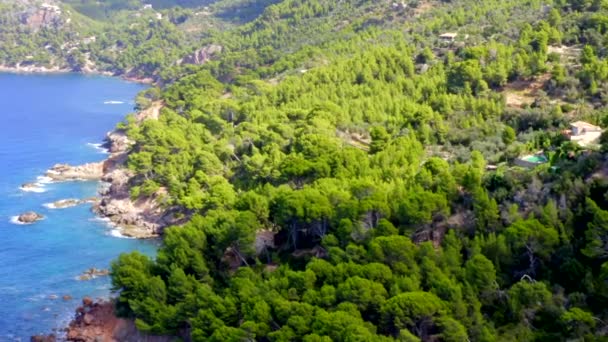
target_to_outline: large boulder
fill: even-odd
[[[56,342],[56,338],[54,334],[53,336],[52,334],[50,335],[39,335],[31,336],[30,341],[33,342]]]
[[[21,223],[28,224],[30,224],[38,221],[43,219],[45,217],[35,212],[27,212],[18,216],[17,220]]]

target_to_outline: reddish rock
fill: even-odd
[[[72,296],[68,295],[65,295],[62,297],[64,301],[69,301],[73,299]]]
[[[56,342],[56,338],[55,335],[51,335],[53,334],[49,335],[40,335],[32,336],[30,339],[31,342]]]
[[[89,313],[85,313],[82,320],[83,321],[85,325],[91,325],[93,322],[94,317],[90,314]]]
[[[86,308],[79,308],[75,317],[70,324],[68,328],[66,337],[68,341],[89,342],[94,342],[98,341],[109,342],[135,341],[142,342],[169,342],[176,339],[173,337],[168,337],[150,336],[144,335],[137,330],[133,320],[124,319],[116,317],[114,311],[114,304],[111,302],[103,302],[89,303],[90,298],[85,298],[82,303],[86,305]]]
[[[88,297],[84,297],[82,303],[83,301],[83,305],[86,309],[86,307],[92,307],[93,303],[93,302],[92,298]]]

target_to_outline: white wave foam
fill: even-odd
[[[101,217],[97,216],[97,217],[89,219],[91,221],[96,221],[104,223],[109,229],[106,231],[106,235],[111,236],[116,238],[127,239],[135,239],[132,237],[126,236],[122,234],[122,227],[119,226],[110,219],[106,217]]]
[[[97,221],[105,223],[109,226],[114,225],[114,224],[110,219],[106,217],[101,217],[97,216],[88,220],[93,221]]]
[[[104,104],[109,105],[113,105],[124,104],[124,102],[123,101],[109,100],[110,101],[105,101]]]
[[[109,154],[109,150],[107,148],[103,147],[103,144],[99,143],[87,143],[87,145],[92,147],[100,152],[100,153],[105,154]]]
[[[49,209],[57,209],[56,205],[53,203],[46,203],[44,204],[43,205],[43,206]]]
[[[47,176],[38,176],[36,180],[36,182],[32,183],[25,184],[20,187],[20,191],[21,190],[25,192],[32,192],[41,193],[46,192],[45,185],[53,183],[53,179]],[[52,173],[54,171],[50,170],[48,172]]]
[[[36,184],[40,185],[41,184],[48,184],[53,183],[53,179],[47,176],[39,176],[38,175]],[[52,170],[48,170],[47,172],[56,174],[58,173]]]
[[[115,227],[115,228],[110,230],[108,233],[108,235],[116,238],[127,239],[135,239],[132,237],[126,236],[122,234],[121,229],[120,227]]]
[[[10,223],[18,225],[27,225],[31,223],[27,223],[19,221],[19,216],[12,216],[10,219]]]

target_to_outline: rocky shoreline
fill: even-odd
[[[107,134],[103,145],[110,153],[106,160],[80,165],[57,164],[47,170],[42,178],[52,182],[93,181],[102,181],[99,192],[100,198],[78,199],[63,199],[44,205],[51,209],[63,209],[87,203],[92,203],[94,212],[101,217],[109,219],[122,236],[142,239],[158,237],[165,226],[182,223],[173,216],[174,210],[164,205],[164,201],[167,197],[167,191],[162,188],[150,196],[135,200],[131,198],[130,190],[135,175],[126,167],[129,152],[134,144],[123,130],[116,129]],[[146,120],[156,120],[163,105],[162,102],[156,102],[146,110],[139,112],[136,116],[136,122],[140,123]],[[15,222],[29,224],[44,218],[28,212],[15,218]],[[22,191],[39,191],[41,186],[39,183],[26,183],[21,186]]]
[[[130,151],[134,143],[128,137],[124,131],[118,129],[108,133],[103,145],[110,153],[106,160],[98,162],[75,166],[64,164],[56,164],[45,173],[45,177],[55,182],[78,181],[102,181],[99,194],[100,199],[75,200],[75,199],[61,200],[48,205],[53,208],[65,208],[88,202],[93,203],[93,211],[102,218],[107,218],[122,236],[142,239],[158,237],[165,226],[180,223],[172,216],[172,210],[162,204],[167,195],[165,190],[161,189],[149,197],[132,200],[130,194],[130,188],[134,175],[125,165]],[[146,120],[154,120],[158,118],[163,102],[156,102],[146,110],[137,113],[136,122],[140,123]]]
[[[126,74],[118,74],[108,71],[101,71],[96,69],[86,68],[80,70],[76,70],[65,67],[54,66],[50,67],[31,65],[23,66],[19,65],[13,66],[8,66],[4,64],[0,64],[0,73],[25,74],[63,74],[78,73],[87,75],[110,76],[119,77],[125,81],[144,84],[152,84],[156,82],[152,77],[142,77]]]
[[[85,297],[82,301],[82,305],[76,309],[75,317],[65,330],[66,334],[61,340],[81,342],[93,342],[97,341],[110,342],[135,341],[144,342],[166,342],[173,341],[174,337],[152,336],[144,335],[137,330],[134,320],[121,318],[117,317],[115,313],[115,304],[111,301],[101,301],[95,302],[89,297]],[[35,342],[55,342],[59,339],[53,334],[51,335],[40,335],[32,336],[30,341]]]
[[[130,188],[134,175],[126,166],[128,156],[134,144],[122,130],[117,129],[108,133],[103,145],[110,153],[107,160],[75,166],[63,164],[55,164],[44,176],[55,182],[80,181],[102,181],[98,199],[73,199],[59,200],[48,205],[54,208],[65,208],[85,203],[93,203],[93,211],[102,218],[107,218],[123,236],[142,239],[158,237],[165,226],[182,223],[174,218],[172,209],[162,204],[167,195],[166,190],[161,189],[151,196],[133,201],[130,195]],[[165,337],[144,336],[137,330],[133,321],[119,318],[114,314],[114,302],[103,302],[95,303],[86,297],[66,331],[65,337],[69,341],[135,341],[164,342],[172,339]],[[144,121],[157,119],[163,104],[158,101],[146,110],[139,112],[136,116],[136,122],[140,123]],[[108,270],[89,269],[77,279],[86,280],[109,275]],[[56,336],[32,336],[32,341],[55,341]]]

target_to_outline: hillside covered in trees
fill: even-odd
[[[165,229],[163,245],[154,261],[138,253],[122,255],[112,265],[112,282],[118,294],[117,312],[134,319],[141,332],[196,341],[608,341],[608,138],[603,135],[598,144],[582,147],[563,132],[576,120],[607,127],[608,77],[607,47],[608,5],[604,1],[471,0],[394,2],[365,0],[287,0],[279,1],[222,1],[208,5],[213,15],[199,14],[206,10],[175,8],[160,11],[171,20],[142,19],[131,31],[107,31],[88,56],[119,69],[157,75],[161,83],[137,97],[140,109],[154,101],[163,103],[160,118],[137,124],[132,116],[120,125],[135,142],[127,166],[136,174],[131,185],[132,199],[153,197],[188,223]],[[220,46],[221,50],[203,63],[174,63],[201,47]],[[528,169],[514,165],[520,156],[541,154],[548,160]],[[108,21],[129,18],[132,9],[119,9]],[[115,41],[121,41],[120,54],[106,55]],[[44,40],[44,30],[32,37]]]
[[[0,66],[20,70],[54,70],[109,74],[133,78],[161,80],[159,74],[162,70],[185,64],[197,64],[201,61],[192,62],[189,57],[201,48],[201,40],[215,33],[253,19],[273,0],[256,1],[244,0],[201,1],[183,0],[119,1],[109,0],[99,1],[77,0],[0,0]]]

